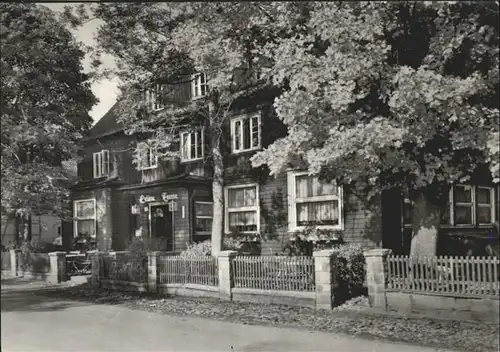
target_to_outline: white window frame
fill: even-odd
[[[254,114],[241,116],[231,119],[231,143],[232,153],[235,154],[247,152],[256,150],[261,149],[262,143],[261,120],[261,116],[260,112]],[[250,148],[244,149],[243,146],[244,121],[250,118],[250,141],[251,145]],[[253,140],[252,135],[253,127],[253,118],[257,118],[257,128],[258,142],[256,146],[252,146],[252,142]],[[236,145],[236,130],[239,129],[240,137],[239,146]],[[239,123],[240,121],[239,128],[236,126],[238,121]]]
[[[246,184],[242,184],[226,186],[224,189],[224,197],[225,229],[225,234],[230,234],[231,233],[229,225],[229,214],[233,212],[243,212],[256,211],[256,223],[257,227],[256,231],[241,231],[242,234],[247,234],[260,233],[260,192],[258,183],[248,183]],[[247,188],[250,187],[256,187],[256,205],[252,206],[243,207],[237,208],[228,208],[229,190],[234,189],[243,188]]]
[[[205,151],[205,143],[204,128],[194,131],[189,131],[181,132],[180,135],[181,158],[181,162],[188,162],[200,160],[204,159]],[[201,156],[193,158],[191,157],[186,157],[184,153],[184,135],[188,135],[188,148],[189,154],[191,151],[191,134],[195,133],[195,149],[197,152],[199,143],[198,138],[199,131],[201,134]]]
[[[339,222],[335,225],[314,225],[317,229],[338,230],[343,230],[344,226],[343,211],[344,213],[343,194],[343,186],[337,186],[338,191],[338,196],[332,195],[328,195],[304,198],[304,199],[296,197],[296,178],[301,176],[308,175],[308,171],[288,171],[287,175],[288,197],[288,227],[290,232],[300,231],[306,229],[308,226],[299,226],[297,223],[297,214],[296,205],[299,203],[308,202],[306,203],[314,202],[338,200],[339,205],[338,208],[338,216]],[[315,175],[311,175],[312,178]]]
[[[208,91],[208,85],[207,76],[206,74],[202,72],[203,73],[198,73],[191,75],[191,94],[193,100],[199,99],[205,97]],[[202,92],[202,87],[205,87],[205,92],[203,95]],[[204,83],[202,83],[202,77],[204,77]]]
[[[73,221],[74,237],[75,239],[78,235],[78,231],[77,222],[81,220],[93,220],[94,222],[94,236],[91,236],[91,238],[96,238],[97,236],[97,215],[96,202],[95,198],[91,199],[84,199],[74,200],[73,203]],[[78,203],[89,202],[87,201],[91,201],[93,202],[94,214],[92,217],[78,217],[77,214],[77,205]]]
[[[212,227],[213,225],[213,202],[203,201],[195,201],[194,207],[195,206],[194,212],[195,222],[195,226],[196,228],[196,221],[198,218],[203,219],[211,219],[212,221]],[[212,216],[200,215],[202,216],[197,215],[196,212],[196,208],[198,204],[212,205]],[[202,231],[198,232],[195,228],[195,231],[194,230],[195,235],[209,235],[211,234],[211,230],[210,232]]]
[[[483,226],[490,226],[496,221],[495,202],[495,188],[493,187],[475,185],[459,184],[455,184],[450,190],[450,225],[460,227]],[[476,192],[478,188],[490,190],[490,203],[489,205],[491,213],[491,223],[479,223],[477,219],[477,208],[478,206]],[[470,204],[472,205],[471,218],[472,216],[472,224],[456,224],[455,215],[455,205],[468,205]],[[455,202],[454,196],[455,188],[456,186],[469,187],[471,188],[472,203],[463,203]]]
[[[477,214],[476,216],[477,209],[480,205],[478,204],[476,195],[475,194],[474,203],[474,215],[476,223],[480,226],[485,225],[490,225],[496,222],[498,220],[496,219],[495,204],[496,200],[495,195],[495,188],[493,187],[481,186],[475,186],[474,189],[476,194],[476,190],[480,188],[489,190],[490,194],[490,205],[489,203],[491,218],[492,222],[487,224],[485,223],[480,223],[477,219]]]
[[[163,90],[165,89],[166,85],[164,84],[155,84],[154,89],[150,89],[146,91],[146,102],[149,108],[153,111],[159,111],[165,108],[165,104],[162,104],[160,99],[158,98]]]
[[[143,166],[142,160],[144,156],[139,153],[139,161],[137,165],[137,169],[141,171],[142,170],[147,170],[154,169],[158,167],[158,157],[157,153],[156,148],[152,147],[149,147],[149,165],[147,166]]]
[[[109,150],[102,150],[99,152],[93,153],[93,177],[95,178],[99,178],[104,177],[109,175],[109,166],[110,162],[109,157]]]
[[[479,226],[486,227],[490,226],[497,221],[497,215],[495,207],[496,195],[495,191],[495,187],[475,185],[461,184],[455,184],[450,188],[448,201],[449,205],[449,222],[441,224],[442,227],[447,227],[451,226],[456,227],[462,227],[467,228]],[[471,187],[471,191],[472,203],[472,209],[471,213],[472,223],[468,224],[457,224],[455,217],[455,205],[467,205],[471,204],[471,203],[465,203],[455,202],[455,186],[462,186]],[[478,205],[476,196],[478,188],[486,189],[490,191],[490,203],[491,215],[492,223],[479,223],[477,219],[477,209]],[[404,200],[405,204],[410,204],[410,202],[406,197]],[[413,224],[406,223],[405,221],[404,226],[409,227]]]

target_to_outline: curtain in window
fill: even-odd
[[[228,208],[237,208],[251,206],[256,206],[256,187],[246,187],[242,188],[228,189]]]
[[[95,226],[94,221],[96,221],[92,219],[90,220],[76,220],[76,226],[77,232],[76,230],[77,235],[88,235],[92,237],[96,237],[95,234]]]
[[[256,215],[256,211],[246,211],[242,212],[229,212],[229,227],[231,230],[248,231],[256,231],[257,229]]]
[[[339,214],[338,207],[338,203],[337,199],[332,201],[313,202],[301,203],[297,204],[297,222],[299,226],[304,226],[313,224],[320,225],[322,224],[327,225],[331,225],[338,224],[338,218]]]
[[[312,197],[329,195],[333,195],[337,196],[338,192],[337,188],[334,184],[330,183],[320,182],[317,177],[305,175],[301,176],[296,176],[296,198],[307,198]]]
[[[76,212],[75,216],[78,218],[83,218],[94,217],[95,213],[93,212],[95,211],[94,206],[94,202],[95,201],[92,200],[88,201],[84,201],[76,202]]]

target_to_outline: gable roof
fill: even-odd
[[[118,103],[117,101],[108,111],[90,130],[89,135],[85,140],[90,140],[94,139],[119,132],[124,130],[124,125],[118,121],[117,107]]]

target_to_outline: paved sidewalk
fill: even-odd
[[[271,327],[255,326],[190,317],[177,317],[131,309],[118,305],[107,305],[72,301],[58,300],[37,294],[37,290],[24,291],[14,290],[6,290],[2,292],[1,308],[2,312],[1,337],[3,351],[143,351],[282,351],[397,352],[429,352],[438,350],[396,343],[383,342],[342,335]]]

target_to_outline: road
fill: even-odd
[[[254,326],[189,317],[177,317],[129,309],[123,306],[59,300],[42,296],[34,289],[26,291],[16,291],[2,290],[1,311],[1,330],[2,352],[21,351],[123,351],[225,351],[232,352],[255,351],[289,351],[396,352],[428,352],[437,350],[414,346],[356,338],[345,335],[314,332],[272,327]]]

